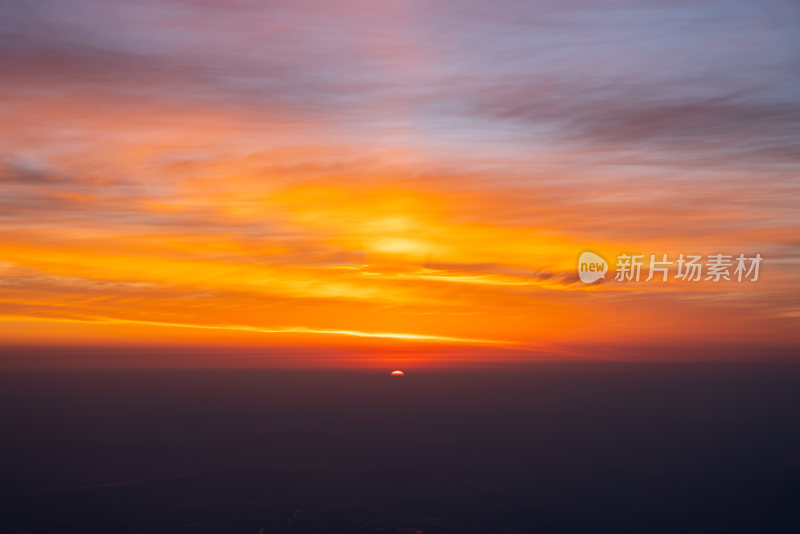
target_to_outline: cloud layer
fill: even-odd
[[[798,271],[800,264],[800,152],[800,11],[795,2],[654,2],[543,2],[442,2],[434,4],[355,2],[11,1],[0,3],[0,330],[12,342],[40,340],[44,331],[55,341],[132,340],[150,323],[154,340],[190,339],[181,325],[218,331],[213,340],[271,344],[269,333],[394,333],[424,339],[502,341],[514,345],[650,342],[796,344],[800,302]],[[574,263],[582,250],[595,250],[612,259],[621,253],[760,253],[767,258],[758,284],[580,285]]]

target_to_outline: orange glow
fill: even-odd
[[[552,207],[487,190],[481,195],[399,182],[394,185],[362,186],[308,184],[286,187],[243,202],[247,210],[231,211],[232,198],[222,202],[209,190],[191,200],[173,199],[175,210],[199,226],[195,229],[146,231],[137,224],[118,226],[61,224],[0,231],[1,271],[6,281],[0,331],[9,342],[28,342],[47,338],[98,343],[126,342],[136,332],[151,332],[148,338],[170,343],[197,339],[197,330],[214,330],[217,341],[264,346],[285,343],[274,336],[290,336],[300,344],[340,344],[333,339],[379,339],[418,342],[421,348],[438,343],[516,347],[569,344],[664,342],[678,337],[687,342],[754,340],[770,331],[783,336],[792,319],[779,309],[743,320],[742,313],[729,306],[731,297],[742,303],[760,302],[790,278],[774,270],[756,285],[668,284],[628,286],[612,283],[586,287],[573,279],[578,252],[591,248],[611,257],[623,251],[652,251],[713,250],[704,236],[681,235],[668,239],[616,242],[582,237],[570,221],[544,226],[506,219],[508,211],[547,213]],[[196,210],[211,213],[222,230],[209,233],[202,231]],[[149,201],[131,205],[138,217],[158,216]],[[244,235],[235,229],[249,226],[259,230]],[[721,234],[715,240],[728,244],[733,236]],[[737,246],[748,251],[748,242]]]
[[[494,74],[478,83],[472,70],[439,78],[443,51],[404,32],[404,21],[417,20],[419,8],[392,8],[392,30],[364,34],[332,72],[316,62],[329,48],[276,58],[261,53],[244,58],[231,35],[219,40],[219,55],[236,59],[205,70],[206,60],[196,65],[190,42],[174,49],[190,67],[107,72],[78,57],[57,57],[35,50],[8,61],[2,88],[3,151],[0,166],[0,340],[4,345],[104,345],[148,343],[167,346],[296,347],[349,348],[358,367],[377,364],[367,347],[395,348],[400,360],[423,364],[445,346],[488,361],[513,360],[558,347],[661,343],[712,344],[763,343],[798,345],[797,192],[795,175],[757,160],[748,165],[733,164],[727,155],[740,152],[737,138],[716,139],[709,149],[723,149],[725,156],[692,157],[660,137],[639,145],[639,117],[607,129],[603,103],[592,100],[575,109],[575,121],[594,119],[586,128],[556,133],[573,122],[548,115],[557,97],[538,78],[522,83],[524,97],[507,91]],[[759,283],[662,283],[582,285],[576,278],[577,256],[590,249],[611,260],[621,253],[761,254],[766,258]],[[362,22],[386,16],[382,9],[341,13]],[[207,26],[191,24],[173,37]],[[582,65],[589,79],[594,65]]]

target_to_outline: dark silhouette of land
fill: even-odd
[[[0,375],[0,493],[0,531],[12,533],[271,532],[493,533],[550,532],[677,533],[800,533],[800,364],[537,364],[513,371],[407,373],[403,379],[392,379],[386,372],[230,370],[141,370],[3,371]]]

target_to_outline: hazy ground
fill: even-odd
[[[424,532],[795,533],[800,525],[800,366],[788,364],[688,364],[660,365],[608,364],[540,364],[523,370],[474,373],[411,373],[402,378],[367,372],[230,370],[3,371],[0,375],[0,529],[6,532],[244,532]]]

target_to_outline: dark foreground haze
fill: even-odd
[[[410,372],[398,379],[387,372],[228,370],[3,371],[0,375],[1,482],[0,529],[8,533],[258,532],[437,533],[607,532],[612,533],[800,533],[800,365],[784,364],[542,364],[511,372]]]

